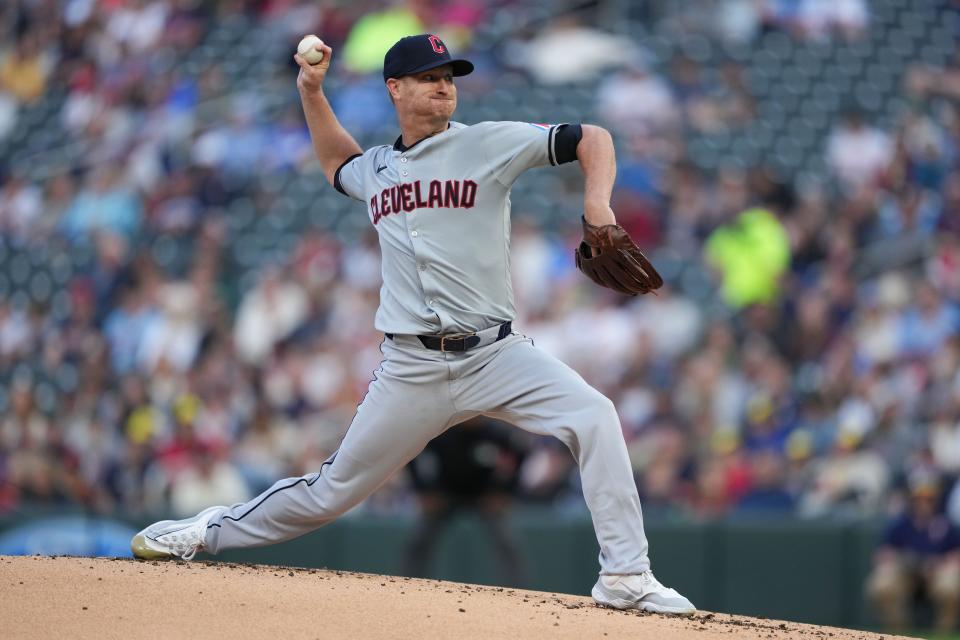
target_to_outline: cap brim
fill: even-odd
[[[430,63],[404,73],[403,75],[410,75],[423,72],[432,69],[449,64],[452,68],[452,75],[458,77],[468,75],[474,71],[474,65],[470,62],[463,59],[453,59],[451,60],[442,60]]]

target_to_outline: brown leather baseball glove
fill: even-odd
[[[618,225],[593,226],[583,218],[583,240],[575,252],[576,267],[597,284],[628,295],[645,294],[661,287],[663,283],[663,279],[651,263],[643,254],[624,229]]]

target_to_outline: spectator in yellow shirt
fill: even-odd
[[[16,46],[5,55],[0,66],[0,88],[10,93],[20,102],[32,102],[44,93],[47,81],[49,67],[38,47],[36,37],[32,34],[26,34],[17,42]]]
[[[421,33],[430,28],[421,18],[429,9],[422,0],[407,0],[407,1],[379,12],[367,14],[355,23],[348,36],[344,48],[344,63],[351,71],[361,74],[371,73],[382,69],[384,56],[391,43],[411,34]]]
[[[743,211],[731,222],[721,226],[711,233],[705,245],[705,256],[708,263],[719,271],[721,279],[721,292],[724,299],[731,307],[740,308],[758,303],[769,303],[776,299],[779,289],[779,279],[788,267],[790,260],[790,247],[787,232],[771,210],[763,207],[756,207]]]

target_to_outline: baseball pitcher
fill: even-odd
[[[598,284],[629,295],[643,294],[662,285],[660,276],[616,221],[609,204],[616,171],[613,142],[606,130],[592,125],[491,122],[467,125],[450,120],[458,104],[455,78],[473,72],[470,61],[452,58],[442,39],[426,33],[401,39],[385,54],[383,76],[402,131],[394,143],[363,150],[337,120],[324,94],[323,83],[333,51],[317,41],[323,60],[311,66],[301,54],[294,55],[300,68],[297,83],[315,151],[327,179],[337,191],[362,203],[380,239],[383,283],[374,326],[384,333],[383,361],[337,452],[310,475],[281,480],[250,502],[210,508],[187,520],[157,522],[137,534],[131,543],[135,557],[147,559],[178,557],[189,561],[200,550],[213,554],[225,549],[272,544],[300,536],[330,522],[359,503],[420,452],[426,443],[452,426],[480,414],[502,420],[528,431],[558,437],[576,457],[600,549],[600,575],[591,595],[602,605],[688,615],[696,610],[688,599],[659,583],[651,571],[641,509],[616,409],[611,401],[587,384],[575,371],[541,350],[511,326],[516,313],[509,272],[510,192],[514,181],[528,168],[578,161],[585,177],[584,239],[573,256],[579,269]]]

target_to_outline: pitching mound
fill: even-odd
[[[344,572],[205,562],[139,562],[130,560],[0,556],[0,618],[5,639],[72,638],[204,638],[233,640],[258,637],[280,638],[357,639],[508,638],[512,640],[547,638],[631,638],[642,639],[821,638],[825,640],[880,639],[876,634],[703,612],[687,619],[599,608],[587,597]]]

